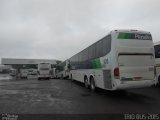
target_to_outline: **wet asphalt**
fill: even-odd
[[[74,81],[57,79],[43,80],[39,81],[36,79],[12,79],[10,80],[0,80],[0,113],[21,114],[79,114],[92,114],[121,113],[160,113],[160,87],[141,88],[137,89],[133,89],[122,91],[107,91],[99,89],[94,93],[84,87],[84,85],[78,82]]]

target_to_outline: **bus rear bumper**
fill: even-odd
[[[123,89],[138,88],[149,87],[153,85],[156,85],[157,84],[156,80],[148,80],[134,81],[124,81],[116,80],[118,81],[114,80],[117,82],[114,82],[113,86],[113,90],[114,88],[115,90],[118,89]]]
[[[51,78],[51,76],[49,75],[38,75],[38,78],[43,78],[41,79],[46,78]]]

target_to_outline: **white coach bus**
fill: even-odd
[[[155,53],[155,60],[156,66],[155,64],[156,70],[156,74],[157,80],[160,86],[160,40],[158,43],[157,41],[154,45]]]
[[[49,63],[39,63],[38,66],[38,80],[45,79],[50,79],[51,77],[51,64]]]
[[[69,65],[70,65],[68,60],[67,60],[63,62],[62,62],[57,65],[56,66],[56,77],[59,78],[64,79],[69,78],[70,72],[70,70]]]
[[[70,78],[84,83],[86,88],[90,87],[93,92],[96,87],[108,90],[112,90],[132,88],[147,87],[156,84],[155,71],[154,67],[155,63],[154,48],[151,34],[149,32],[134,30],[113,30],[106,36],[77,54],[73,56],[69,59],[69,63],[71,67],[70,72]]]

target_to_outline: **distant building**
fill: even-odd
[[[42,62],[48,62],[52,64],[52,66],[53,66],[61,62],[62,61],[57,60],[47,59],[25,59],[11,58],[2,58],[1,60],[1,64],[5,65],[9,65],[13,67],[11,68],[14,68],[18,70],[20,70],[22,68],[26,69],[33,68],[37,68],[37,65]]]

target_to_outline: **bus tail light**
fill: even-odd
[[[117,66],[114,70],[114,75],[115,77],[119,77],[119,68]]]

